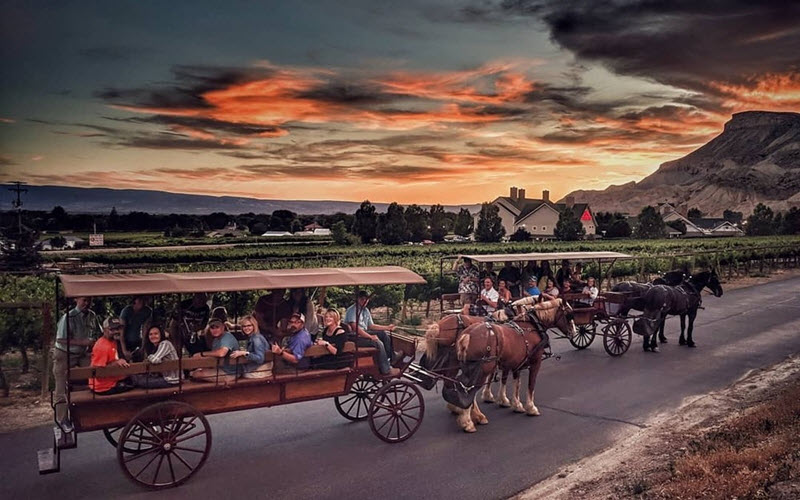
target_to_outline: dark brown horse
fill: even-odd
[[[503,373],[503,388],[500,392],[504,395],[508,373],[512,373],[515,383],[512,405],[515,411],[524,412],[531,416],[540,415],[534,403],[535,382],[544,356],[544,349],[547,344],[545,330],[552,326],[556,326],[571,338],[575,333],[575,326],[571,316],[571,307],[560,299],[538,305],[507,324],[487,322],[471,324],[459,335],[456,344],[456,353],[460,366],[459,382],[463,393],[458,401],[450,401],[456,408],[465,406],[460,402],[466,399],[468,406],[457,413],[459,426],[466,432],[475,432],[474,422],[485,418],[478,405],[477,394],[480,388],[489,381],[496,369]],[[520,371],[529,369],[527,399],[524,405],[520,400]]]

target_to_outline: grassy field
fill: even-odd
[[[206,236],[196,237],[189,236],[179,237],[166,236],[161,232],[105,232],[104,237],[104,246],[110,248],[138,247],[142,248],[166,246],[201,245],[232,244],[251,244],[285,242],[331,242],[329,237],[283,237],[277,238],[254,236],[227,237],[223,236],[215,238]],[[48,233],[41,235],[41,239],[48,239],[58,235],[80,237],[88,243],[90,233],[84,232],[65,232],[61,233]]]

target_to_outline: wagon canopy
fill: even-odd
[[[463,258],[469,258],[477,262],[502,262],[509,261],[514,262],[518,261],[555,260],[585,261],[600,260],[608,261],[620,259],[633,259],[634,257],[630,255],[616,252],[604,251],[598,252],[551,252],[531,253],[509,254],[484,254],[470,255],[460,254],[456,257]]]
[[[66,297],[99,296],[150,295],[174,293],[220,292],[290,288],[408,284],[426,284],[425,279],[412,271],[398,266],[381,266],[377,267],[289,269],[218,272],[162,273],[140,274],[60,275]]]

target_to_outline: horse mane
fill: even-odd
[[[537,304],[533,307],[533,311],[543,325],[552,325],[555,323],[557,311],[562,306],[562,299],[558,298]]]

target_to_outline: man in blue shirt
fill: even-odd
[[[287,330],[290,336],[285,339],[286,347],[282,348],[275,344],[272,345],[271,350],[276,356],[275,369],[280,372],[289,372],[308,369],[310,363],[309,359],[304,356],[305,351],[313,344],[309,333],[305,327],[305,316],[301,313],[293,313],[290,317],[287,326]]]
[[[395,327],[393,324],[387,325],[381,325],[374,323],[370,311],[366,307],[370,298],[368,292],[361,290],[358,295],[357,304],[354,304],[347,309],[345,315],[345,321],[350,327],[351,331],[357,332],[357,345],[364,347],[374,347],[378,349],[378,366],[381,373],[386,374],[390,373],[391,367],[389,359],[390,354],[394,355],[392,348],[392,340],[389,332],[393,331]],[[356,323],[356,308],[359,308],[359,316],[357,324]],[[374,330],[375,334],[369,333]]]
[[[212,318],[208,324],[208,328],[213,339],[212,344],[212,350],[210,351],[196,353],[193,357],[209,357],[224,358],[224,364],[218,365],[222,372],[218,373],[216,368],[200,368],[192,372],[192,378],[205,381],[226,383],[235,381],[237,367],[228,360],[229,354],[239,349],[239,344],[235,337],[229,332],[225,330],[225,326],[221,319],[217,318]]]

